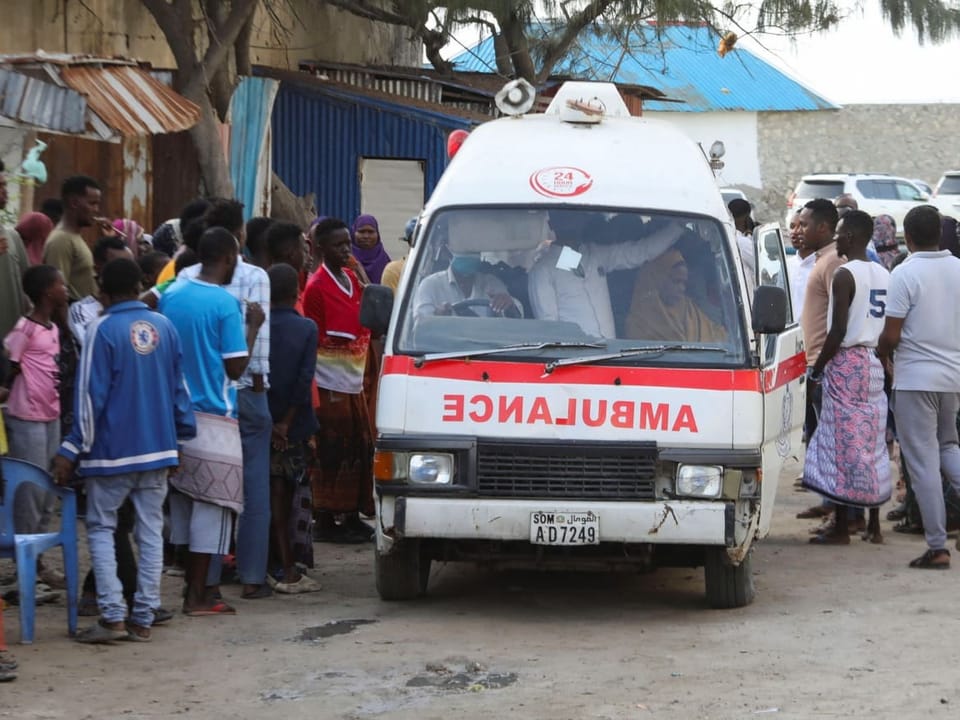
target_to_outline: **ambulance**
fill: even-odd
[[[432,562],[468,561],[503,567],[648,571],[660,567],[704,567],[707,604],[716,608],[740,607],[752,602],[751,548],[769,531],[780,470],[788,457],[799,453],[806,365],[800,329],[790,304],[783,242],[778,224],[758,228],[753,237],[753,277],[746,276],[734,228],[704,150],[667,122],[631,116],[613,84],[567,82],[542,114],[528,114],[532,88],[515,82],[500,94],[506,117],[477,126],[459,148],[423,210],[397,295],[378,285],[365,289],[361,322],[386,338],[376,416],[376,586],[383,600],[407,600],[426,593]]]

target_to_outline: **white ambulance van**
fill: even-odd
[[[712,607],[739,607],[752,601],[751,546],[770,526],[778,478],[785,458],[799,452],[804,406],[805,361],[800,328],[790,306],[782,239],[777,224],[758,229],[755,238],[756,277],[746,282],[731,221],[703,150],[666,122],[630,116],[614,85],[567,82],[544,113],[502,118],[477,127],[460,147],[423,211],[396,298],[380,285],[366,288],[362,322],[386,336],[376,420],[376,585],[383,600],[410,599],[426,591],[432,561],[471,561],[503,566],[650,570],[659,566],[704,566],[707,600]]]

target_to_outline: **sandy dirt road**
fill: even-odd
[[[21,662],[20,680],[0,687],[0,716],[19,720],[129,718],[388,718],[425,720],[459,718],[637,718],[951,718],[960,713],[960,556],[951,572],[922,572],[905,567],[923,548],[921,537],[896,535],[884,521],[886,546],[855,542],[845,549],[808,546],[809,523],[793,519],[814,497],[793,491],[794,465],[783,474],[772,535],[757,547],[754,564],[758,596],[752,607],[731,611],[708,610],[703,597],[701,570],[670,570],[648,575],[492,572],[465,565],[434,566],[429,597],[409,604],[382,603],[374,593],[371,548],[317,546],[322,593],[235,603],[241,614],[222,618],[176,618],[169,626],[155,630],[153,643],[89,647],[67,639],[63,605],[40,608],[35,646],[11,646]],[[164,578],[164,596],[168,607],[176,607],[177,579]],[[16,638],[17,612],[6,612],[8,638]],[[228,601],[239,593],[236,587],[226,587]]]

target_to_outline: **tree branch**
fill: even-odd
[[[557,62],[565,55],[571,45],[586,28],[601,17],[611,6],[615,4],[616,0],[592,0],[587,5],[570,16],[561,33],[550,38],[543,43],[543,57],[540,70],[536,79],[538,82],[542,82],[548,78]]]
[[[222,25],[218,25],[215,32],[216,42],[211,42],[206,51],[202,60],[196,63],[196,70],[185,86],[183,92],[188,98],[200,89],[206,87],[207,79],[213,77],[227,58],[229,53],[250,16],[254,13],[259,0],[233,0],[229,13]]]
[[[415,29],[420,21],[407,15],[387,10],[372,3],[367,0],[325,0],[328,4],[365,19],[395,25],[406,26]]]

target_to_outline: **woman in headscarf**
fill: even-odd
[[[892,270],[893,262],[900,253],[899,247],[896,237],[896,221],[891,215],[881,214],[874,217],[874,228],[871,243],[880,258],[881,262],[888,270]]]
[[[136,221],[128,218],[122,218],[113,220],[113,227],[117,233],[127,244],[135,258],[152,251],[152,244],[145,239],[144,230]]]
[[[26,249],[30,266],[43,264],[43,250],[46,239],[54,227],[53,221],[44,213],[36,212],[31,212],[23,215],[15,227],[15,229],[20,236]]]
[[[645,265],[638,274],[630,309],[625,319],[625,334],[626,338],[660,341],[722,342],[727,338],[726,330],[707,316],[687,294],[688,270],[686,261],[679,250],[669,249],[661,256]]]
[[[355,219],[351,229],[353,255],[361,264],[372,283],[380,283],[383,271],[391,259],[387,253],[382,243],[377,220],[371,215],[360,215]]]

